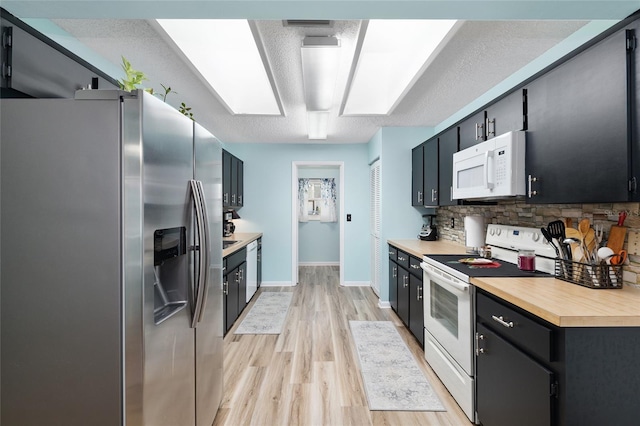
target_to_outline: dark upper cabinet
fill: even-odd
[[[423,177],[424,160],[423,159],[423,143],[412,150],[412,185],[411,206],[422,206],[424,198]]]
[[[438,164],[439,160],[438,153],[438,142],[437,138],[433,138],[423,143],[423,187],[424,191],[423,198],[423,205],[429,207],[434,206],[438,206],[439,198],[439,169]]]
[[[526,158],[526,172],[529,178],[530,192],[526,200],[530,203],[575,203],[622,202],[630,200],[629,185],[629,157],[628,104],[627,59],[634,59],[627,51],[626,31],[622,30],[603,40],[536,79],[528,85],[528,124]]]
[[[486,111],[481,111],[467,118],[459,124],[459,144],[460,150],[468,148],[485,140],[485,131]]]
[[[438,184],[439,192],[439,206],[445,206],[458,205],[458,200],[452,200],[453,171],[453,154],[458,151],[458,127],[453,127],[440,135],[438,139],[439,151],[438,157],[439,159],[439,180]]]
[[[223,149],[223,207],[238,208],[243,206],[244,197],[243,194],[243,162],[239,159]]]
[[[485,131],[487,140],[511,131],[527,130],[527,89],[521,89],[513,92],[498,101],[493,103],[486,108],[486,114]]]
[[[527,126],[527,101],[526,90],[522,89],[513,92],[493,103],[487,106],[483,110],[469,117],[459,124],[460,140],[460,150],[468,148],[476,144],[508,132],[513,131],[526,130]]]

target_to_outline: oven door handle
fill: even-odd
[[[434,277],[433,280],[440,285],[445,284],[442,286],[449,286],[456,290],[460,292],[467,292],[470,286],[470,284],[460,282],[451,278],[448,274],[440,272],[435,268],[423,262],[420,265],[425,272],[429,275]]]

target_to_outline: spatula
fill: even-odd
[[[564,222],[560,220],[556,220],[549,223],[547,227],[548,232],[551,237],[556,239],[562,247],[564,253],[563,258],[571,261],[572,257],[571,250],[569,245],[564,243],[565,238],[566,240],[565,227]]]

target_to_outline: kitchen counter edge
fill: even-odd
[[[553,278],[472,278],[471,283],[481,289],[559,327],[640,327],[640,288],[625,285],[622,289],[592,289]],[[465,247],[460,244],[446,240],[432,241],[389,239],[388,244],[421,259],[423,255],[438,254],[458,254],[465,253]]]
[[[245,247],[250,243],[262,237],[264,235],[261,233],[235,233],[230,236],[223,238],[223,241],[238,241],[238,242],[224,249],[222,253],[223,258],[224,258],[232,254]]]

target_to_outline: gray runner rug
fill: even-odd
[[[438,397],[433,390],[393,323],[389,321],[349,321],[351,330],[358,353],[361,372],[364,382],[370,410],[391,411],[446,411]]]
[[[280,334],[283,328],[285,319],[292,299],[293,292],[262,292],[242,322],[233,334]]]

